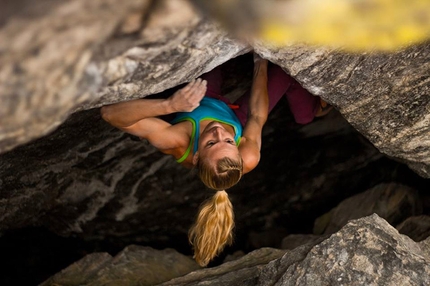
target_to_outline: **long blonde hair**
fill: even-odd
[[[242,176],[243,164],[241,156],[237,161],[227,157],[220,159],[216,164],[215,168],[210,166],[210,164],[205,164],[199,160],[198,165],[200,178],[206,186],[217,191],[213,197],[204,202],[200,208],[196,221],[189,231],[189,240],[194,249],[194,257],[198,264],[204,267],[216,256],[224,249],[225,245],[232,243],[233,239],[234,218],[233,207],[225,190],[238,182]]]
[[[233,239],[232,231],[234,227],[234,217],[233,208],[226,192],[224,191],[217,191],[215,195],[204,203],[201,207],[196,221],[189,232],[189,239],[194,248],[194,258],[199,265],[204,267],[216,256],[221,252],[226,244],[231,244]]]

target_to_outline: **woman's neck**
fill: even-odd
[[[234,138],[235,134],[235,131],[233,126],[225,123],[220,122],[216,120],[210,119],[205,119],[207,120],[202,120],[200,123],[199,135],[203,132],[208,124],[214,121],[216,121],[220,123]]]

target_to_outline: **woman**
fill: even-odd
[[[242,176],[255,168],[260,160],[261,138],[263,127],[270,112],[282,96],[286,95],[296,121],[300,123],[309,123],[321,110],[319,98],[312,96],[279,67],[271,65],[268,72],[268,62],[254,53],[254,70],[252,86],[250,92],[242,97],[232,106],[227,98],[221,96],[221,75],[219,67],[193,81],[166,99],[139,99],[102,107],[101,112],[103,119],[121,130],[147,140],[162,152],[174,156],[179,163],[188,168],[197,167],[201,179],[206,186],[217,191],[213,197],[202,205],[196,222],[189,232],[189,238],[194,248],[194,257],[201,266],[206,266],[212,258],[219,254],[227,243],[231,243],[234,224],[233,209],[225,190],[236,184]],[[170,123],[158,118],[158,116],[176,113],[176,118]]]

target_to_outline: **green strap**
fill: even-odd
[[[196,128],[194,120],[190,118],[186,118],[192,123],[192,133],[189,145],[187,149],[183,155],[178,159],[177,160],[176,159],[177,163],[182,163],[188,156],[191,151],[192,144],[194,140]]]
[[[187,149],[183,155],[178,159],[177,158],[177,163],[182,163],[188,156],[191,151],[192,145],[197,143],[198,142],[194,142],[194,139],[196,135],[196,123],[193,118],[187,117],[181,119],[181,121],[182,121],[186,120],[191,122],[192,124],[192,133],[189,145]],[[205,120],[210,119],[223,123],[230,125],[231,125],[234,129],[236,135],[238,131],[236,127],[236,126],[233,125],[227,122],[210,117],[206,117],[201,119],[201,120]],[[236,146],[239,146],[241,140],[241,136],[239,136],[236,141]]]

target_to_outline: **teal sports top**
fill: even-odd
[[[176,161],[179,163],[183,162],[188,156],[191,150],[192,143],[194,142],[193,154],[197,153],[200,130],[200,122],[203,120],[211,120],[230,125],[234,128],[235,134],[234,140],[235,140],[237,146],[239,145],[243,129],[239,120],[235,114],[227,104],[219,100],[207,97],[204,97],[197,108],[191,112],[181,112],[177,113],[175,118],[170,123],[175,124],[184,121],[190,121],[192,124],[192,131],[190,143],[185,153]]]

